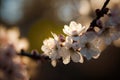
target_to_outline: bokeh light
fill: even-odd
[[[0,15],[1,13],[1,18],[6,22],[10,24],[14,24],[20,20],[23,15],[22,7],[23,5],[24,0],[2,0],[1,10]]]

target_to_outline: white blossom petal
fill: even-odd
[[[84,62],[83,55],[82,57],[81,53],[77,53],[80,55],[80,59],[79,62],[82,63]]]
[[[51,63],[53,67],[56,67],[57,61],[55,60],[51,60]]]
[[[85,48],[84,48],[80,50],[80,53],[88,59],[86,60],[90,60],[92,57],[89,51],[90,50],[88,50]]]
[[[74,52],[72,53],[71,54],[71,58],[73,62],[80,62],[80,58],[81,58],[79,54]]]
[[[51,32],[51,33],[56,41],[57,39],[58,41],[58,37],[55,33]]]
[[[77,25],[78,24],[74,21],[71,21],[70,26],[70,28],[74,30]]]
[[[70,61],[70,55],[65,56],[67,57],[63,57],[63,62],[64,64],[68,64]]]
[[[69,26],[65,25],[63,31],[63,32],[69,36],[74,36],[78,35],[78,36],[83,34],[85,31],[86,33],[87,27],[83,27],[79,22],[78,25],[75,21],[71,21],[70,25]]]
[[[63,31],[65,34],[70,35],[71,35],[70,32],[70,28],[66,25],[65,24]]]
[[[70,54],[69,50],[63,47],[62,47],[60,51],[59,55],[62,57],[63,61],[64,64],[68,64],[70,61]]]
[[[95,56],[92,57],[95,59],[97,59],[100,55],[100,53]]]

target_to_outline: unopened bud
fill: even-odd
[[[65,36],[61,34],[59,35],[59,39],[61,42],[65,42]]]
[[[109,8],[106,8],[103,10],[104,14],[107,14],[109,10]]]

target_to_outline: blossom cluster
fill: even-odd
[[[8,45],[13,45],[14,47],[17,52],[20,52],[21,49],[27,50],[29,45],[28,40],[25,38],[20,38],[20,33],[18,28],[16,27],[10,28],[12,29],[7,29],[1,25],[0,28],[0,47],[6,47]]]
[[[9,45],[5,48],[0,48],[0,74],[1,72],[0,76],[0,80],[29,80],[29,78],[26,68],[26,66],[20,57],[21,56],[18,56],[13,46],[11,45]]]
[[[28,43],[26,39],[24,37],[23,39],[21,38],[20,40],[19,36],[19,32],[17,28],[9,29],[4,28],[6,27],[0,26],[0,80],[29,80],[29,77],[26,69],[26,65],[24,63],[21,57],[17,55],[18,51],[20,51],[21,48],[23,48],[27,49],[28,47]]]
[[[84,63],[84,58],[86,58],[88,60],[93,59],[91,58],[97,59],[100,55],[103,50],[115,40],[117,40],[120,36],[120,30],[117,25],[119,22],[118,18],[119,14],[116,10],[116,12],[111,10],[111,12],[111,16],[109,16],[108,20],[105,21],[104,24],[99,19],[97,22],[98,26],[99,25],[103,27],[97,27],[97,26],[93,28],[93,30],[88,31],[89,27],[83,26],[81,24],[71,20],[70,25],[64,25],[63,32],[64,32],[66,36],[62,35],[57,35],[54,33],[52,33],[53,37],[53,38],[51,37],[47,39],[44,40],[41,49],[42,50],[44,55],[49,57],[51,60],[51,64],[55,67],[59,59],[63,59],[62,60],[64,64],[68,64],[71,60],[74,62]],[[114,15],[112,15],[112,14],[116,14]],[[116,21],[117,19],[117,23]]]

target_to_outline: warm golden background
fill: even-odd
[[[41,54],[41,50],[42,41],[46,38],[50,37],[52,32],[59,34],[62,33],[62,29],[65,24],[69,24],[70,21],[74,20],[81,23],[82,25],[89,26],[89,24],[94,17],[95,17],[95,12],[94,14],[95,9],[100,8],[101,8],[105,1],[106,0],[0,0],[0,24],[4,25],[6,28],[10,28],[14,26],[18,27],[20,29],[21,37],[26,37],[29,41],[30,44],[28,52],[34,49],[37,49]],[[85,58],[85,62],[83,64],[77,63],[71,63],[67,65],[63,65],[61,62],[56,66],[58,67],[53,68],[49,62],[44,62],[46,63],[40,64],[39,62],[31,61],[33,62],[28,61],[27,65],[32,66],[29,68],[29,72],[31,76],[31,80],[85,80],[83,79],[92,80],[90,79],[98,80],[98,79],[102,80],[106,80],[110,78],[114,80],[117,80],[113,78],[120,78],[119,74],[120,72],[119,67],[120,69],[120,41],[118,41],[115,46],[114,44],[113,44],[103,51],[100,57],[96,60],[92,59],[93,60],[87,61]],[[108,6],[111,10],[114,5],[118,5],[120,4],[120,0],[111,0],[109,5]]]

